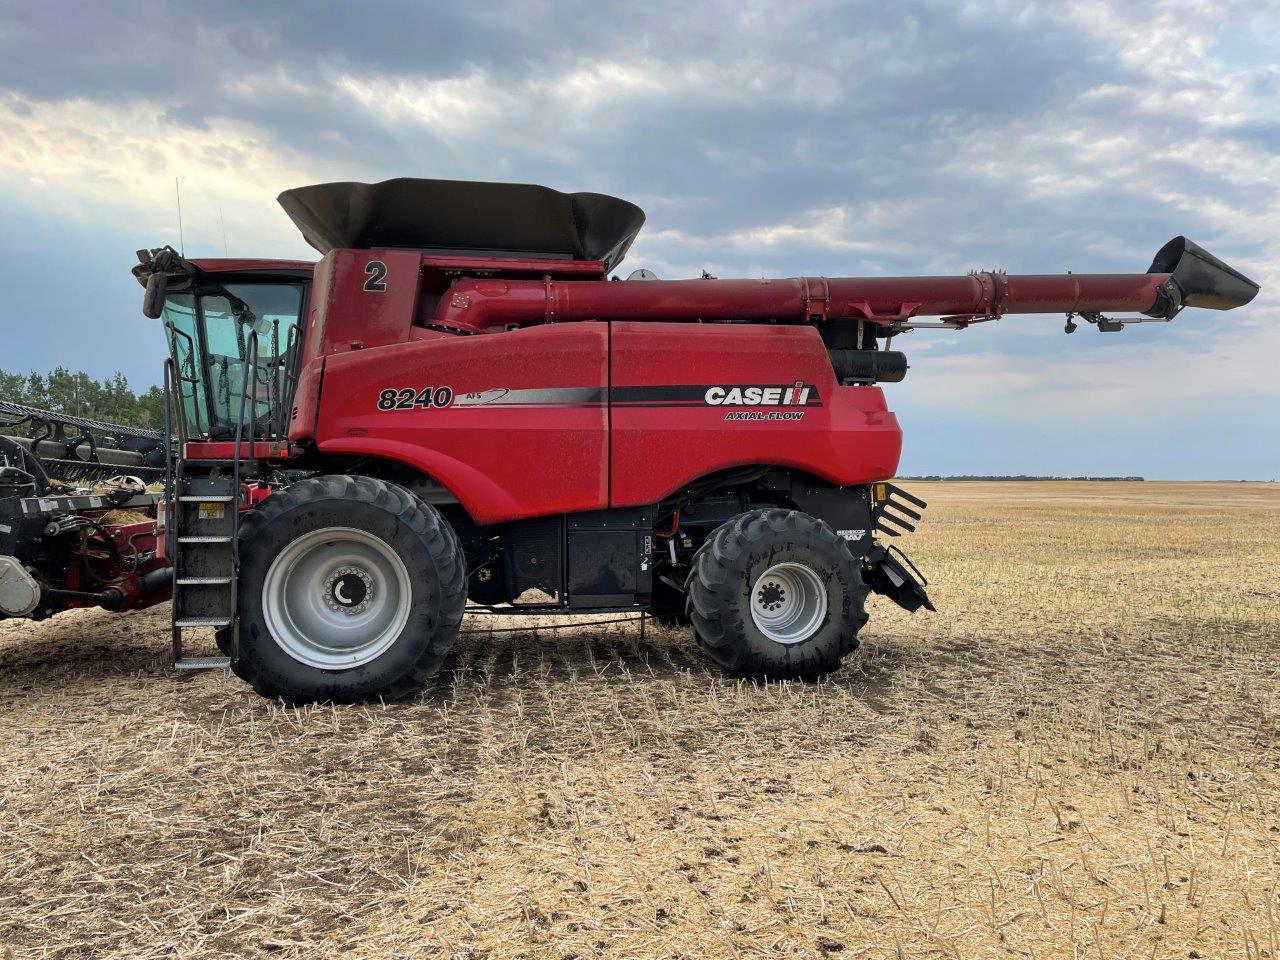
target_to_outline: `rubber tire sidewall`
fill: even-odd
[[[234,669],[262,695],[292,703],[319,701],[350,702],[399,699],[416,691],[439,667],[457,635],[465,606],[465,565],[452,530],[438,512],[401,487],[365,477],[327,476],[302,481],[267,499],[242,521],[240,588],[240,649]],[[339,670],[317,668],[293,658],[273,639],[263,613],[263,585],[272,562],[289,543],[312,531],[333,527],[354,527],[378,537],[394,550],[410,572],[411,596],[408,620],[391,647],[369,663]]]
[[[695,555],[687,585],[689,593],[688,612],[701,646],[714,660],[733,673],[760,679],[816,679],[839,668],[844,657],[858,647],[858,633],[866,619],[864,609],[867,592],[857,561],[828,523],[798,511],[775,508],[753,511],[728,521],[713,533]],[[827,592],[827,609],[819,627],[809,638],[789,645],[765,637],[751,617],[752,592],[758,578],[773,565],[788,561],[802,563],[818,574]]]

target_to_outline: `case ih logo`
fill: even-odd
[[[791,385],[713,386],[706,389],[703,402],[712,406],[789,407],[820,406],[817,388],[802,381],[797,381]]]

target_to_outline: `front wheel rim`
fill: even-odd
[[[353,669],[373,661],[392,646],[406,627],[412,603],[412,586],[405,563],[388,543],[366,531],[341,526],[313,531],[294,540],[273,561],[264,580],[262,606],[266,626],[279,647],[294,660],[323,670]]]
[[[792,560],[772,565],[758,577],[751,588],[751,616],[756,626],[765,637],[780,644],[789,645],[803,642],[815,634],[825,619],[828,605],[826,587],[817,572],[807,565]]]

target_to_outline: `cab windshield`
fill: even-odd
[[[298,321],[303,299],[303,286],[293,284],[229,284],[192,293],[169,293],[164,306],[164,320],[177,373],[176,390],[180,397],[186,435],[195,438],[228,439],[234,437],[243,405],[246,439],[251,428],[254,438],[280,437],[284,433],[298,339]],[[256,352],[251,347],[256,333]]]

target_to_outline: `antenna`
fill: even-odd
[[[179,179],[175,176],[175,190],[177,201],[178,222],[180,238],[180,255],[185,257],[185,248],[181,207],[181,201]]]
[[[223,239],[224,241],[224,256],[229,257],[225,225],[225,220],[221,204],[219,207],[219,212]]]

